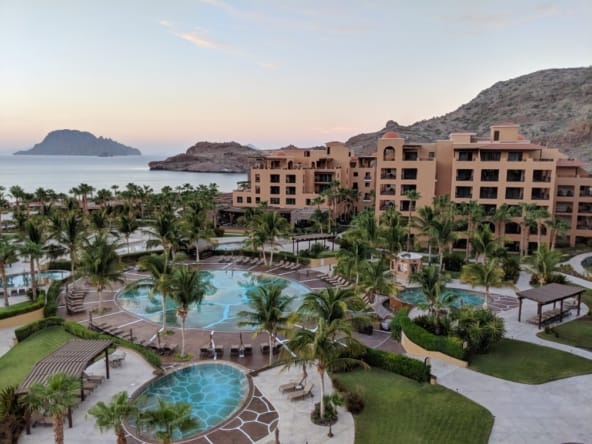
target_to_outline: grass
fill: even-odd
[[[548,333],[544,331],[537,335],[539,338],[568,345],[585,349],[592,350],[592,316],[589,312],[587,315],[550,329]],[[592,307],[592,291],[586,291],[582,296],[582,304],[586,304],[588,307]]]
[[[493,417],[487,409],[450,390],[438,385],[421,384],[396,374],[377,369],[367,371],[359,370],[348,373],[341,373],[336,376],[346,387],[361,394],[365,403],[365,407],[361,414],[354,416],[355,424],[355,444],[389,444],[395,442],[410,444],[420,443],[459,444],[472,444],[487,443],[493,424]]]
[[[10,385],[17,385],[21,383],[33,367],[35,363],[51,353],[73,337],[61,327],[56,326],[45,329],[34,334],[8,351],[5,355],[0,358],[0,390]]]
[[[488,354],[474,356],[471,361],[470,368],[476,371],[503,379],[526,384],[539,384],[563,378],[592,373],[592,361],[566,352],[525,342],[509,339],[503,339],[494,346]]]

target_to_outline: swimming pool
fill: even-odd
[[[9,288],[26,287],[31,285],[30,273],[23,273],[19,274],[7,276],[7,283]],[[37,279],[43,281],[44,279],[55,280],[59,280],[64,279],[70,275],[70,271],[60,270],[49,270],[36,275]],[[2,281],[0,278],[0,286],[2,286]]]
[[[201,271],[212,285],[213,291],[206,295],[200,305],[195,304],[191,306],[186,323],[187,327],[211,329],[222,331],[248,330],[248,327],[239,327],[237,313],[242,310],[249,310],[247,293],[251,290],[267,283],[274,282],[286,285],[284,293],[296,297],[290,309],[295,310],[304,295],[310,291],[307,287],[296,282],[267,274],[244,271],[216,271]],[[149,282],[141,281],[135,287],[125,290],[118,295],[118,302],[122,308],[139,316],[157,323],[162,323],[162,297],[158,293],[151,295],[152,286]],[[180,323],[176,315],[176,306],[172,298],[166,298],[167,325],[180,327]]]
[[[446,288],[445,294],[453,293],[459,297],[452,303],[453,306],[458,307],[464,305],[480,306],[483,304],[485,296],[483,293],[467,290],[455,288]],[[403,302],[415,305],[423,303],[427,300],[419,288],[409,288],[403,290],[398,293],[397,298]]]
[[[223,243],[219,244],[214,247],[214,250],[221,251],[231,251],[240,250],[244,248],[244,246],[242,242],[230,242],[228,243]]]
[[[147,410],[155,407],[159,398],[171,403],[186,402],[191,405],[193,417],[199,422],[197,427],[174,436],[175,440],[186,438],[212,428],[231,417],[244,403],[250,391],[250,383],[245,374],[238,368],[230,364],[218,363],[205,363],[188,366],[162,377],[149,384],[138,396],[140,410]]]

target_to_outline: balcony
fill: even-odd
[[[480,190],[480,198],[483,199],[497,199],[498,192],[497,188],[489,187],[482,187]]]
[[[363,180],[366,182],[371,182],[372,180],[372,179],[371,175],[367,173],[364,178]]]
[[[573,208],[571,204],[563,203],[559,203],[556,205],[556,209],[555,212],[558,213],[571,214],[573,210]]]
[[[524,182],[525,178],[525,174],[524,170],[508,170],[507,173],[507,182]]]
[[[294,175],[287,175],[286,178],[286,183],[296,183],[296,176]]]
[[[507,199],[518,200],[522,200],[524,195],[523,190],[522,188],[506,188],[505,198]]]
[[[473,156],[473,152],[469,151],[459,151],[456,157],[457,162],[458,161],[472,161],[474,157]]]
[[[315,183],[324,183],[328,184],[332,182],[333,180],[333,175],[331,174],[315,174],[315,179],[314,177]]]
[[[488,182],[495,182],[499,181],[499,170],[482,170],[481,173],[481,181]]]
[[[458,198],[472,198],[472,187],[456,187],[455,197]]]
[[[381,201],[380,204],[379,208],[382,212],[383,211],[391,207],[393,208],[395,207],[395,203],[391,201]]]
[[[403,169],[402,175],[402,179],[405,180],[416,180],[417,178],[417,169]]]
[[[573,197],[574,195],[574,187],[572,186],[564,186],[562,187],[558,187],[557,192],[557,196],[560,197]]]
[[[394,187],[392,188],[387,188],[381,189],[380,194],[381,195],[390,195],[394,196],[396,193],[396,191]]]
[[[416,151],[405,151],[403,154],[403,160],[406,161],[416,161],[419,159],[418,156],[418,152]]]
[[[549,170],[534,170],[533,175],[533,182],[550,182],[551,180],[551,171]]]
[[[578,206],[578,213],[591,214],[592,214],[592,204],[586,203],[580,203]]]
[[[549,200],[550,196],[549,189],[535,188],[532,189],[532,194],[531,196],[532,200]]]
[[[581,197],[592,197],[592,187],[584,186],[580,186],[580,190],[579,195]]]
[[[381,174],[380,178],[384,180],[385,179],[396,179],[397,175],[396,174],[396,169],[388,168],[384,168],[381,170]]]

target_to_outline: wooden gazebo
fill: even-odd
[[[537,303],[538,328],[541,329],[542,323],[542,306],[553,303],[555,305],[558,301],[560,305],[559,314],[559,318],[562,322],[564,313],[564,300],[573,297],[577,297],[577,315],[580,316],[581,302],[581,296],[585,289],[583,288],[553,283],[538,288],[534,288],[516,293],[519,300],[519,304],[518,321],[521,321],[523,299],[525,298],[533,301]]]
[[[109,361],[108,348],[112,345],[112,341],[108,340],[73,340],[66,343],[55,351],[37,363],[35,365],[23,382],[19,386],[17,390],[17,394],[22,395],[28,393],[29,389],[33,384],[39,383],[44,384],[49,377],[55,374],[62,373],[80,378],[80,394],[81,400],[85,400],[83,374],[86,368],[93,363],[103,352],[105,356],[106,377],[109,378]],[[68,417],[70,427],[72,427],[71,413]]]

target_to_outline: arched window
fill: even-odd
[[[393,147],[389,146],[384,149],[383,156],[383,160],[386,161],[394,161],[395,159],[395,151]]]

